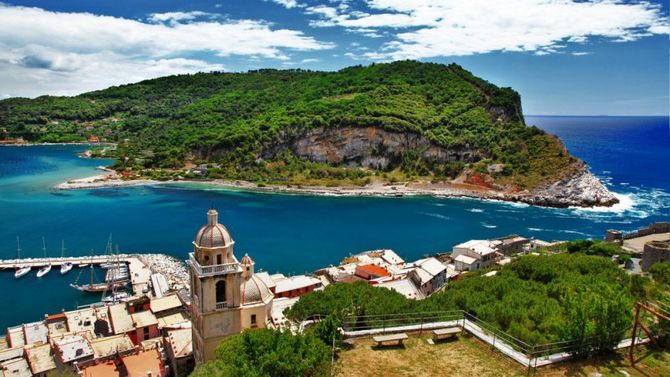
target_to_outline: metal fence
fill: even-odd
[[[537,366],[538,359],[565,354],[571,354],[581,349],[595,346],[603,339],[597,336],[583,339],[539,344],[530,344],[521,340],[491,324],[478,318],[470,313],[460,310],[452,311],[423,312],[371,315],[358,315],[352,314],[344,316],[342,327],[346,335],[357,336],[398,332],[417,332],[428,331],[439,328],[459,326],[511,357],[518,356],[514,359],[530,366]],[[618,334],[622,337],[630,331],[629,326]]]

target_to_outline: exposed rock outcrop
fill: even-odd
[[[533,189],[527,196],[526,202],[533,204],[546,206],[559,207],[579,206],[583,207],[600,206],[610,206],[620,202],[597,178],[592,175],[583,162],[578,162],[576,167],[557,181],[550,183],[543,184]]]
[[[312,161],[350,167],[363,167],[378,170],[388,170],[399,166],[403,154],[411,150],[421,154],[426,161],[446,162],[457,161],[472,163],[487,157],[484,152],[467,146],[450,149],[440,147],[421,135],[409,132],[395,132],[373,127],[350,127],[336,128],[314,128],[303,133],[284,134],[281,141],[267,146],[259,157],[266,160],[272,160],[282,150],[288,149],[298,156]],[[535,205],[554,207],[576,207],[609,206],[618,203],[618,199],[596,178],[591,174],[583,162],[577,161],[556,179],[540,185],[528,191],[519,192],[516,188],[500,185],[488,174],[481,174],[469,170],[451,183],[470,185],[474,189],[473,194],[480,197],[522,202]],[[502,164],[495,169],[502,170]]]
[[[372,127],[349,127],[345,128],[320,128],[311,130],[290,144],[289,148],[298,156],[317,162],[325,162],[352,167],[365,167],[375,169],[384,169],[395,167],[399,162],[403,153],[411,150],[415,150],[421,153],[424,159],[443,162],[452,161],[474,162],[484,158],[482,151],[465,147],[449,149],[438,146],[432,143],[425,137],[415,133],[399,133]]]

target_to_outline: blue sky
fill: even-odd
[[[0,97],[25,96],[32,97],[44,94],[72,95],[87,91],[169,74],[216,70],[239,71],[261,68],[303,68],[321,70],[336,70],[350,65],[408,59],[445,63],[456,62],[477,75],[499,85],[512,87],[521,92],[525,114],[592,115],[668,115],[669,111],[668,5],[664,2],[603,0],[413,0],[248,0],[244,1],[104,0],[0,1]]]

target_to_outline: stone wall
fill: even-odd
[[[666,233],[670,232],[670,222],[658,222],[652,224],[648,227],[639,229],[636,231],[624,235],[623,239],[630,239],[649,235],[654,234],[662,233]]]
[[[670,241],[652,241],[645,244],[642,259],[640,263],[641,269],[646,272],[654,263],[664,261],[670,261]]]

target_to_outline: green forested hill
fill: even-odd
[[[354,180],[375,174],[374,169],[359,169],[360,160],[353,156],[344,170],[342,161],[317,161],[296,153],[295,143],[310,132],[332,129],[374,128],[393,133],[419,136],[428,141],[415,148],[389,151],[386,146],[362,145],[373,150],[369,155],[389,157],[389,162],[380,170],[401,172],[406,177],[453,178],[467,166],[484,173],[491,164],[501,164],[493,175],[497,182],[527,188],[556,177],[574,165],[575,159],[569,156],[559,141],[536,128],[524,125],[519,96],[512,88],[499,88],[473,75],[459,66],[403,61],[394,63],[349,67],[336,72],[315,72],[299,70],[263,70],[244,73],[205,73],[165,77],[83,94],[75,97],[44,96],[34,99],[17,98],[0,101],[0,127],[5,129],[7,138],[21,136],[30,141],[79,141],[93,135],[119,144],[116,157],[130,157],[123,167],[146,170],[153,168],[179,168],[186,162],[218,164],[207,173],[213,177],[238,178],[259,182],[290,181],[298,176],[307,181],[326,177]],[[442,152],[430,156],[425,153],[427,144]]]

